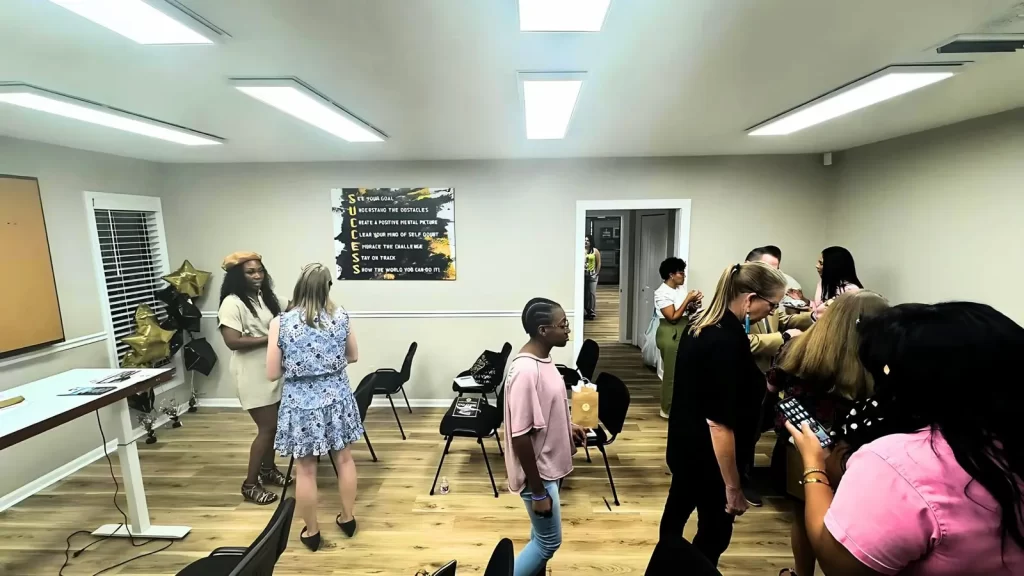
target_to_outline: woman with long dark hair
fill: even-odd
[[[826,453],[807,425],[799,429],[787,423],[803,459],[806,533],[825,574],[863,575],[908,573],[944,576],[967,574],[1005,575],[1024,574],[1024,431],[1019,425],[1024,389],[1013,375],[1019,373],[1017,355],[1024,345],[1024,328],[986,304],[957,302],[932,305],[904,304],[860,322],[859,357],[874,381],[875,396],[853,410],[838,431],[839,444],[850,446],[841,479],[826,475]]]
[[[812,309],[816,309],[824,303],[833,299],[844,293],[857,291],[864,287],[857,275],[853,255],[846,249],[839,246],[832,246],[823,250],[816,266],[820,279],[816,289],[815,297],[811,304]]]
[[[218,323],[225,345],[231,350],[230,371],[237,388],[237,394],[243,409],[247,410],[257,426],[258,432],[251,445],[246,479],[240,491],[246,500],[263,505],[277,501],[277,495],[265,489],[263,484],[284,485],[285,476],[275,465],[273,444],[277,426],[277,416],[281,393],[280,382],[266,378],[266,354],[270,321],[282,312],[273,290],[273,282],[262,262],[261,256],[254,252],[236,252],[225,258],[222,264],[225,274],[221,289]]]

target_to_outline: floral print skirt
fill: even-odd
[[[351,392],[346,389],[335,402],[324,407],[304,409],[287,403],[287,397],[283,399],[279,410],[277,431],[274,446],[275,450],[283,456],[303,457],[324,455],[331,451],[341,450],[360,439],[364,433],[357,404]]]

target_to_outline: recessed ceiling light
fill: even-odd
[[[74,98],[26,84],[0,84],[0,103],[5,103],[133,133],[190,146],[218,145],[224,143],[221,138],[87,101]]]
[[[528,139],[561,139],[565,137],[582,85],[586,73],[520,73],[519,76],[525,113],[526,135]]]
[[[231,83],[239,90],[273,107],[349,142],[381,142],[388,137],[372,126],[353,115],[336,103],[296,78],[275,78],[271,79],[232,79]]]
[[[50,0],[50,1],[138,43],[147,45],[194,44],[213,44],[212,38],[220,35],[218,30],[214,30],[179,8],[161,0]]]
[[[597,32],[601,30],[611,0],[519,0],[520,30],[534,32]]]
[[[935,83],[953,76],[963,64],[954,63],[937,66],[928,65],[912,66],[891,66],[854,82],[749,129],[748,134],[754,136],[786,135]]]

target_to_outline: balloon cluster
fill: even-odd
[[[174,272],[161,278],[168,282],[168,286],[156,292],[155,296],[167,305],[167,317],[160,322],[153,310],[146,304],[139,305],[135,312],[136,332],[121,339],[131,347],[120,363],[122,367],[150,367],[156,362],[174,356],[185,344],[184,332],[191,334],[200,331],[201,312],[191,300],[202,294],[211,276],[210,272],[198,270],[187,260]]]

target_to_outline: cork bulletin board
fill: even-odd
[[[0,358],[11,356],[37,347],[61,342],[65,340],[38,183],[36,178],[0,175]]]

